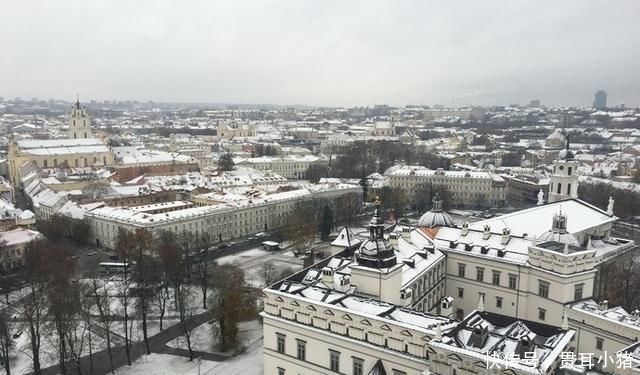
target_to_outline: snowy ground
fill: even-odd
[[[239,266],[245,273],[245,279],[250,286],[257,287],[265,287],[263,270],[264,264],[268,262],[274,265],[277,274],[285,269],[290,268],[296,271],[300,270],[302,266],[302,260],[297,258],[291,251],[276,251],[272,252],[259,248],[253,248],[248,250],[219,258],[216,260],[219,265],[232,264]]]
[[[263,340],[260,338],[248,345],[247,350],[243,353],[237,356],[221,362],[201,360],[189,361],[186,357],[163,354],[152,354],[148,356],[144,356],[139,359],[130,366],[124,366],[116,370],[116,375],[139,375],[143,374],[172,375],[259,375],[263,374],[263,361],[262,352]],[[198,372],[198,364],[200,368]]]
[[[130,366],[125,366],[115,370],[116,375],[145,375],[149,374],[162,375],[172,375],[203,374],[215,374],[215,372],[211,372],[218,363],[211,361],[199,361],[200,371],[198,371],[198,361],[190,361],[185,357],[163,354],[152,353],[151,355],[141,357]]]
[[[193,330],[191,334],[191,339],[194,351],[217,352],[217,347],[218,327],[217,323],[212,324],[208,323],[204,323]],[[242,346],[249,346],[261,338],[263,333],[261,324],[256,320],[244,322],[239,323],[239,339]],[[182,349],[186,348],[186,338],[182,335],[167,343],[167,346]]]

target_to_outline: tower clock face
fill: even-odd
[[[560,170],[564,170],[564,166],[562,165],[560,166],[559,167]]]

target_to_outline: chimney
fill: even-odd
[[[434,338],[435,341],[440,342],[442,341],[442,333],[441,324],[442,323],[438,322],[436,328],[436,332]]]
[[[396,249],[398,245],[398,237],[400,236],[397,232],[393,232],[389,234],[389,243],[395,247]]]
[[[599,309],[602,310],[607,310],[608,308],[608,300],[603,300],[599,302]]]
[[[461,236],[466,236],[468,234],[469,230],[469,226],[468,222],[464,221],[462,225]]]
[[[333,269],[332,269],[328,267],[324,267],[322,270],[322,282],[329,287],[333,287]]]
[[[483,239],[486,240],[491,236],[490,226],[487,224],[484,225]]]
[[[520,358],[525,358],[525,354],[535,352],[535,343],[533,339],[534,338],[527,335],[520,337],[517,347],[517,351],[519,355]],[[529,334],[533,336],[532,332]]]
[[[470,340],[471,345],[477,348],[482,348],[485,344],[488,337],[488,324],[482,320],[474,326],[471,333]]]
[[[510,238],[510,229],[505,227],[502,231],[502,236],[501,243],[502,245],[506,245],[509,242]]]

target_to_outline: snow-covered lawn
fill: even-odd
[[[154,354],[148,356],[144,356],[139,359],[130,366],[124,366],[116,370],[116,375],[139,375],[143,374],[166,375],[194,375],[198,374],[198,360],[189,361],[187,357],[176,356],[165,354]],[[200,361],[200,374],[205,375],[259,375],[263,374],[262,339],[259,339],[249,346],[246,352],[222,362],[208,361],[204,360]]]
[[[217,322],[211,324],[207,322],[195,328],[191,333],[191,338],[192,346],[195,351],[213,352],[217,352],[218,338],[219,329]],[[238,324],[240,345],[248,347],[262,337],[262,325],[256,320],[241,322]],[[167,343],[167,346],[183,349],[187,348],[185,335],[181,335]]]
[[[238,264],[242,262],[247,260],[265,256],[271,253],[270,252],[261,248],[255,248],[249,250],[225,256],[217,259],[216,261],[219,265],[230,264]]]
[[[10,351],[11,368],[12,374],[26,374],[32,372],[32,355],[29,336],[24,329],[27,328],[18,323],[10,323],[10,333],[14,334],[22,330],[22,334],[12,342],[14,346]],[[58,359],[57,347],[58,341],[58,335],[54,332],[48,332],[41,337],[40,359],[42,368],[58,364]],[[93,331],[91,338],[91,346],[93,353],[105,349],[106,349],[106,340]],[[88,331],[82,326],[78,328],[78,337],[84,336],[82,346],[82,355],[89,355]],[[0,373],[4,373],[1,369]]]
[[[160,375],[179,375],[198,374],[198,360],[191,361],[186,357],[177,356],[165,354],[159,354],[153,353],[150,355],[141,357],[130,366],[124,366],[114,371],[118,375],[145,375],[149,374]],[[217,372],[211,372],[218,363],[213,361],[200,361],[200,374],[217,374]]]

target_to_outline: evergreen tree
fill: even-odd
[[[221,171],[230,171],[234,169],[235,165],[234,161],[233,160],[233,155],[228,152],[222,155],[221,155],[218,161],[218,170]]]
[[[322,220],[320,226],[320,235],[323,240],[327,239],[331,231],[333,224],[333,212],[331,208],[327,205],[325,205],[323,211]]]

